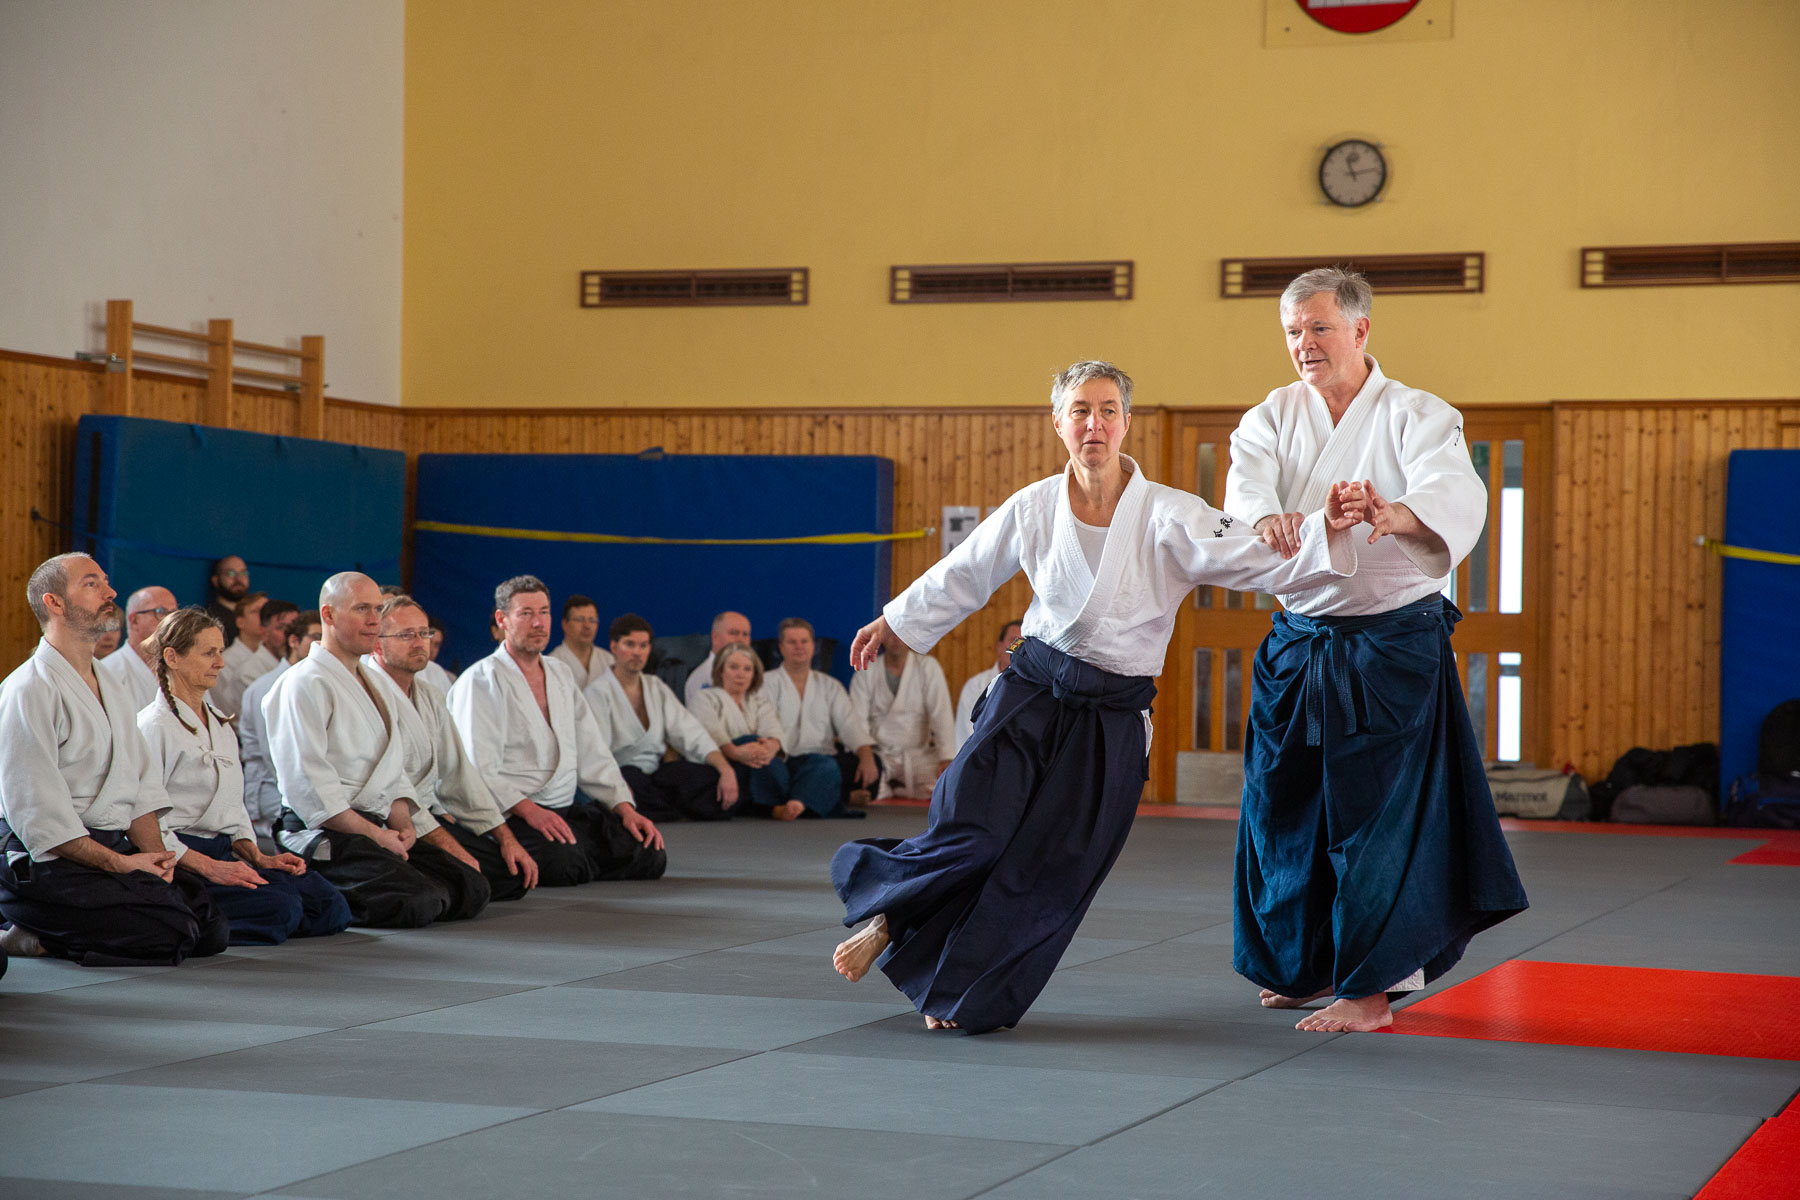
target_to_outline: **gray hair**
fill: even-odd
[[[1370,317],[1372,305],[1372,290],[1363,274],[1338,267],[1325,267],[1306,271],[1292,280],[1281,295],[1279,309],[1284,315],[1315,295],[1332,294],[1341,315],[1351,323]]]
[[[365,574],[355,571],[344,571],[330,576],[322,585],[319,597],[319,606],[321,610],[328,606],[338,608],[353,598],[353,588],[358,581],[363,581],[373,584],[373,580]]]
[[[66,600],[69,580],[68,561],[89,558],[88,554],[77,552],[68,552],[51,558],[37,567],[30,576],[27,587],[27,597],[30,608],[41,628],[47,626],[51,615],[43,600],[45,594],[52,594]]]
[[[1096,379],[1111,380],[1119,389],[1125,413],[1129,415],[1133,389],[1132,380],[1123,370],[1108,362],[1097,360],[1086,360],[1076,362],[1054,376],[1051,395],[1053,416],[1060,417],[1071,394],[1081,386]]]
[[[542,593],[548,602],[550,591],[544,582],[532,575],[520,575],[506,580],[496,587],[495,594],[495,609],[504,612],[510,610],[510,602],[517,594]]]

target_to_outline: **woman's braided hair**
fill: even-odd
[[[190,606],[179,609],[163,618],[147,641],[151,653],[153,666],[163,699],[180,724],[190,733],[199,733],[181,715],[169,684],[169,669],[163,652],[170,649],[181,655],[192,649],[202,631],[210,627],[223,633],[223,624],[203,607]]]

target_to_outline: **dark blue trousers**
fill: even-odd
[[[1143,714],[1156,694],[1152,679],[1111,674],[1027,639],[978,705],[973,734],[934,788],[926,831],[910,839],[871,839],[843,845],[832,860],[832,881],[846,908],[846,926],[885,913],[892,943],[878,964],[920,1011],[977,1033],[1016,1023],[1045,986],[1126,840],[1147,775],[1147,737]]]
[[[352,916],[348,903],[333,884],[310,868],[298,877],[280,871],[258,870],[265,885],[254,889],[203,882],[206,892],[229,921],[231,945],[277,945],[292,937],[324,936],[341,932],[351,924]],[[236,858],[227,835],[201,837],[179,834],[180,840],[194,851],[225,862]]]
[[[1284,995],[1298,997],[1326,991],[1351,999],[1375,995],[1422,969],[1428,983],[1454,966],[1475,934],[1523,910],[1528,903],[1497,819],[1456,670],[1449,634],[1462,615],[1447,600],[1436,595],[1382,615],[1315,619],[1279,612],[1255,659],[1236,870],[1234,968],[1248,979]]]

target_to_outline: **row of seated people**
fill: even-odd
[[[714,773],[713,802],[729,809],[741,785],[755,807],[791,814],[800,776],[838,774],[841,752],[860,768],[874,753],[858,736],[842,687],[825,675],[789,675],[805,713],[857,749],[824,746],[811,753],[757,704],[760,661],[732,647],[714,655],[714,695],[699,702],[707,722],[659,698],[660,681],[640,674],[652,631],[640,618],[621,618],[612,631],[614,667],[600,690],[624,696],[636,726],[604,733],[592,685],[583,693],[566,664],[548,656],[549,590],[531,576],[505,581],[495,595],[504,643],[443,692],[424,678],[431,645],[426,615],[406,596],[383,598],[372,579],[352,572],[332,577],[322,590],[319,610],[263,624],[261,646],[281,661],[245,688],[244,756],[226,714],[207,700],[224,669],[223,624],[198,607],[164,613],[147,640],[156,692],[142,707],[92,661],[96,642],[120,621],[102,570],[78,553],[50,560],[33,573],[28,593],[45,636],[33,656],[0,686],[0,913],[8,922],[0,946],[8,954],[48,953],[89,964],[179,962],[187,955],[335,932],[350,924],[410,927],[476,915],[490,900],[516,898],[532,887],[661,876],[667,862],[660,833],[639,804],[698,803],[699,791],[658,759],[629,753],[629,740],[647,750],[656,714]],[[811,662],[811,628],[797,621],[782,631],[799,664]],[[270,763],[274,784],[246,787],[245,760]],[[813,812],[826,810],[823,787],[799,799]],[[254,812],[270,823],[260,838]]]

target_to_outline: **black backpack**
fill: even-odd
[[[1800,699],[1791,699],[1774,706],[1761,725],[1757,773],[1742,775],[1732,782],[1723,813],[1725,824],[1748,827],[1800,828]]]
[[[1766,777],[1800,783],[1800,698],[1785,701],[1775,706],[1763,721],[1760,733],[1758,772]]]

